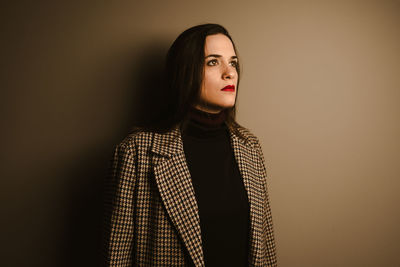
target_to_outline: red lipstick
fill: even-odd
[[[220,90],[224,91],[229,91],[234,92],[235,90],[235,86],[233,85],[228,85],[226,86]]]

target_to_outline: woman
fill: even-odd
[[[163,112],[163,118],[132,133],[116,147],[112,163],[112,172],[107,182],[106,200],[105,265],[117,266],[276,266],[275,247],[266,181],[266,173],[262,151],[258,139],[235,121],[235,105],[239,81],[239,65],[235,45],[226,29],[216,24],[205,24],[193,27],[183,32],[173,43],[167,54],[166,66],[167,104],[169,112]]]

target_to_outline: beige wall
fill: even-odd
[[[266,160],[280,266],[400,266],[400,178],[400,34],[400,1],[140,1],[99,1],[95,3],[26,3],[2,6],[1,86],[2,90],[1,202],[2,212],[2,266],[92,266],[99,248],[98,236],[101,219],[101,184],[112,147],[126,134],[131,124],[135,90],[143,84],[143,69],[159,64],[158,60],[176,36],[187,27],[204,22],[221,23],[229,29],[237,44],[242,61],[243,73],[239,97],[239,122],[251,129],[261,139]]]

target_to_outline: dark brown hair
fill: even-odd
[[[165,65],[164,78],[165,91],[163,103],[164,107],[162,109],[157,123],[152,123],[147,127],[143,127],[156,132],[165,132],[177,126],[183,127],[188,118],[189,110],[199,101],[200,93],[203,77],[205,56],[204,51],[206,37],[210,35],[223,34],[231,40],[237,56],[237,51],[234,43],[228,31],[222,26],[218,24],[202,24],[190,28],[181,33],[172,44],[167,53]],[[239,126],[235,119],[236,110],[235,106],[225,109],[227,113],[226,122],[229,128],[236,131]],[[238,76],[237,89],[239,87],[240,73],[239,61],[236,68]]]

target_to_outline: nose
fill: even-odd
[[[236,73],[236,69],[232,66],[228,64],[225,64],[224,67],[222,74],[222,79],[227,80],[233,79],[235,77]]]

